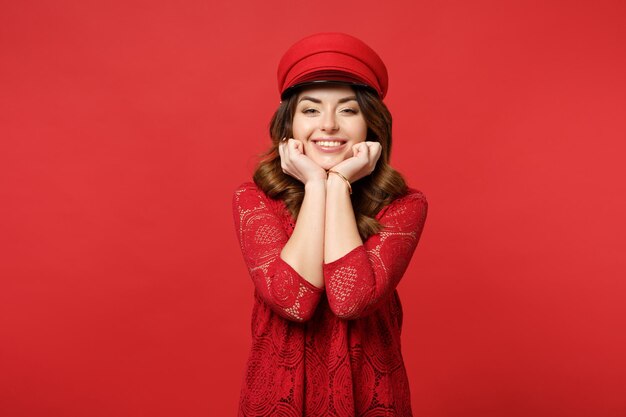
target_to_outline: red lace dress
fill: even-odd
[[[233,211],[236,229],[244,259],[255,287],[252,321],[252,345],[240,397],[239,416],[411,416],[409,385],[401,353],[402,310],[396,287],[407,267],[420,237],[427,214],[427,201],[421,192],[413,189],[381,210],[376,217],[386,228],[342,257],[323,266],[325,288],[319,289],[304,279],[278,255],[294,230],[294,220],[282,201],[269,199],[253,182],[246,182],[236,190],[233,197]]]

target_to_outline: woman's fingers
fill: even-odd
[[[370,150],[371,151],[375,150],[381,147],[380,143],[379,142],[371,141],[365,141],[367,142],[363,142],[367,145]]]
[[[304,154],[304,150],[302,141],[294,139],[295,147],[300,154]]]
[[[358,158],[362,156],[363,150],[363,143],[361,142],[352,146],[353,156]]]
[[[289,139],[288,143],[288,147],[291,152],[295,155],[296,154],[302,154],[304,153],[302,141],[294,139]]]
[[[363,142],[363,144],[361,147],[363,150],[363,156],[366,156],[364,157],[369,158],[370,154],[370,148],[371,147],[367,146],[367,142]]]
[[[279,145],[279,154],[281,158],[281,167],[284,173],[293,176],[292,167],[291,155],[289,147],[289,141],[282,141]]]
[[[367,141],[363,143],[365,143],[369,152],[368,153],[368,160],[374,164],[374,166],[376,162],[379,158],[381,154],[382,150],[382,148],[379,142],[369,141]]]
[[[284,147],[284,143],[281,142],[278,146],[278,150],[281,161],[281,166],[284,172],[285,166],[285,162]]]
[[[283,172],[297,179],[305,184],[309,180],[325,179],[327,172],[305,155],[303,142],[296,139],[290,138],[279,143],[278,147],[281,160],[281,167]]]
[[[379,142],[365,141],[364,142],[360,142],[352,146],[353,156],[341,162],[334,167],[352,181],[355,181],[363,177],[372,173],[382,152],[382,148]]]
[[[281,142],[279,146],[279,151],[281,158],[281,165],[283,172],[303,182],[305,175],[303,168],[305,167],[303,159],[304,155],[302,142],[292,138],[290,138],[285,141]]]
[[[361,142],[356,145],[357,149],[357,154],[354,156],[368,160],[369,156],[369,151],[370,149],[367,143],[368,142]]]
[[[382,150],[382,148],[379,142],[367,142],[368,147],[370,151],[370,156],[374,161],[378,160],[381,154]]]

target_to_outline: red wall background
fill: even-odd
[[[253,287],[245,271],[232,224],[231,199],[233,189],[251,176],[256,156],[268,145],[267,125],[279,101],[274,71],[282,52],[295,41],[315,31],[344,31],[362,38],[381,54],[391,74],[387,102],[394,116],[394,166],[429,199],[429,215],[419,247],[399,288],[405,311],[403,345],[416,416],[575,416],[614,417],[626,415],[626,257],[625,141],[626,137],[626,5],[620,1],[505,2],[496,0],[423,2],[231,2],[154,0],[106,1],[0,1],[0,415],[4,417],[67,416],[234,416],[248,350]]]

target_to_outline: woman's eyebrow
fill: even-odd
[[[303,96],[298,102],[302,101],[307,100],[311,101],[315,103],[321,103],[321,100],[318,99],[313,97],[307,96]],[[350,97],[345,97],[338,100],[338,103],[344,103],[348,101],[355,100],[356,102],[356,96],[348,96]]]

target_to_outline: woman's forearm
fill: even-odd
[[[326,198],[326,180],[309,181],[305,186],[305,192],[294,231],[282,250],[280,256],[287,263],[306,280],[318,288],[324,288],[324,281],[322,268],[324,259],[324,245]]]
[[[326,185],[325,235],[324,248],[324,263],[330,263],[340,258],[358,246],[363,244],[359,234],[355,217],[347,185],[343,179],[336,175],[330,175],[327,180]]]

